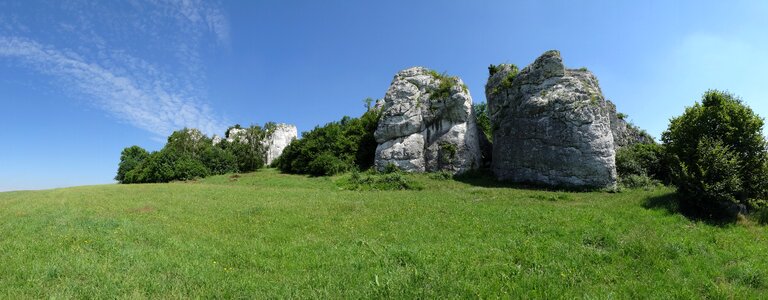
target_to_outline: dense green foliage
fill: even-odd
[[[285,173],[308,174],[319,176],[336,174],[355,169],[366,170],[373,166],[377,143],[374,137],[374,133],[378,125],[380,111],[373,109],[369,109],[359,118],[344,117],[339,121],[316,127],[311,131],[302,133],[302,138],[294,141],[284,149],[282,155],[275,161],[275,166]]]
[[[488,108],[487,102],[482,102],[474,105],[473,109],[476,119],[478,127],[484,134],[488,141],[492,142],[493,138],[492,130]]]
[[[665,206],[673,196],[673,189],[629,190],[619,193],[574,193],[507,188],[492,181],[469,184],[451,180],[433,180],[431,175],[403,174],[410,180],[423,186],[423,190],[381,191],[352,191],[339,189],[341,177],[312,177],[281,174],[267,168],[249,174],[213,176],[194,182],[143,185],[105,185],[41,191],[0,193],[0,295],[7,299],[259,299],[270,298],[377,299],[513,298],[536,299],[729,299],[765,299],[768,295],[768,228],[748,222],[719,226],[673,214]]]
[[[687,108],[682,116],[672,119],[668,130],[663,133],[662,139],[671,158],[672,178],[687,203],[711,213],[721,213],[726,206],[739,205],[754,208],[763,205],[768,195],[768,156],[766,152],[766,141],[762,134],[763,120],[733,95],[720,91],[712,90],[705,93],[701,103]]]
[[[238,172],[252,172],[264,166],[266,149],[263,142],[268,132],[255,124],[247,128],[237,128],[241,130],[234,138],[234,142],[228,142],[224,141],[217,146],[234,156],[236,163]],[[228,137],[232,129],[228,130]]]
[[[669,183],[669,169],[663,145],[655,144],[634,144],[623,147],[617,150],[616,155],[616,166],[621,184],[626,187],[642,187],[659,183]]]
[[[226,131],[229,138],[233,129],[239,129],[238,134],[231,137],[235,140],[231,143],[225,140],[215,145],[211,139],[202,134],[199,130],[186,128],[172,133],[163,149],[150,153],[136,145],[123,150],[116,180],[121,183],[151,183],[168,182],[178,180],[189,180],[214,175],[236,172],[251,172],[263,167],[265,156],[265,148],[262,142],[268,133],[259,126],[253,126],[243,129],[237,124]]]
[[[120,162],[118,166],[117,174],[114,179],[119,182],[124,182],[126,173],[127,173],[135,168],[139,165],[150,156],[149,152],[142,148],[135,145],[124,149],[121,153]]]

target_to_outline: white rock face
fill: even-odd
[[[296,126],[288,124],[276,124],[275,128],[268,133],[265,140],[266,152],[266,159],[265,164],[270,165],[281,155],[283,151],[293,140],[298,138],[298,132]]]
[[[595,77],[590,71],[566,69],[558,51],[548,51],[514,77],[515,71],[510,65],[500,65],[497,72],[491,75],[486,86],[486,90],[493,131],[493,156],[492,169],[498,179],[516,182],[537,183],[556,186],[596,187],[615,187],[617,178],[615,163],[614,138],[611,128],[610,108],[603,96]]]
[[[376,150],[375,166],[379,171],[392,164],[405,171],[412,172],[428,172],[444,170],[453,173],[462,173],[479,167],[481,156],[478,141],[479,132],[472,109],[472,98],[462,81],[458,78],[439,75],[423,67],[413,67],[399,72],[395,77],[383,100],[382,113],[375,136],[379,144]]]
[[[219,144],[224,140],[221,137],[215,134],[212,137],[212,143],[214,146]]]
[[[244,143],[248,143],[246,136],[246,129],[242,128],[231,128],[228,132],[226,136],[226,141],[230,143],[237,141]]]

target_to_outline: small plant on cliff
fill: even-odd
[[[492,76],[496,74],[499,70],[499,66],[498,66],[491,64],[490,64],[488,68],[489,74],[489,76]]]
[[[439,158],[441,163],[446,164],[452,164],[454,159],[456,158],[457,153],[458,149],[457,148],[454,144],[446,142],[441,142],[439,145],[439,151],[440,149]]]
[[[439,85],[430,95],[429,100],[435,101],[436,100],[443,100],[448,98],[451,96],[451,92],[454,86],[458,85],[459,81],[457,77],[453,76],[449,76],[444,72],[442,74],[430,69],[429,74],[439,81]],[[466,92],[468,88],[462,84],[462,90]]]
[[[519,68],[515,65],[509,65],[511,69],[505,76],[502,80],[499,85],[498,85],[492,90],[491,95],[495,95],[504,90],[511,88],[514,80],[519,73]],[[501,70],[496,70],[496,72],[497,72]]]

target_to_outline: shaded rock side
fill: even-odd
[[[513,65],[500,65],[491,69],[491,75],[486,86],[486,91],[491,119],[493,135],[492,169],[497,178],[501,180],[559,186],[582,187],[615,187],[617,178],[615,163],[615,153],[609,105],[603,96],[595,76],[585,69],[566,69],[558,51],[548,51],[529,66],[518,72]]]
[[[378,144],[376,151],[375,163],[377,170],[383,170],[391,163],[404,171],[417,172],[448,171],[455,174],[465,172],[479,167],[481,155],[478,140],[479,131],[472,109],[472,97],[460,78],[442,75],[422,67],[415,67],[398,72],[384,98],[381,117],[374,135]]]
[[[296,126],[289,124],[284,124],[277,124],[272,128],[268,129],[267,137],[264,141],[266,148],[266,159],[265,161],[266,165],[270,165],[281,155],[283,151],[293,140],[298,138],[298,132]]]
[[[635,144],[656,144],[655,140],[648,133],[625,120],[626,116],[617,112],[615,104],[609,100],[607,101],[611,122],[611,129],[614,139],[614,148],[618,149],[625,146],[629,146]]]

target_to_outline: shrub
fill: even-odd
[[[141,164],[142,162],[148,158],[150,154],[144,149],[138,146],[132,146],[124,149],[121,153],[120,162],[118,166],[117,176],[116,174],[115,180],[121,183],[125,182],[125,177],[127,173],[131,171]]]
[[[363,170],[373,167],[377,144],[374,137],[374,133],[378,125],[379,111],[373,109],[367,111],[359,118],[344,117],[339,121],[316,127],[311,131],[303,133],[301,139],[295,140],[285,148],[282,154],[277,160],[275,164],[277,168],[286,173],[321,175],[330,175],[356,168]]]
[[[429,174],[429,178],[436,180],[448,180],[453,178],[453,174],[450,172],[444,170],[442,171],[431,173]]]
[[[237,172],[239,171],[237,159],[234,154],[223,149],[222,147],[212,146],[204,150],[201,156],[201,160],[202,162],[212,175],[218,175]]]
[[[683,201],[696,207],[712,213],[720,214],[726,211],[726,207],[734,204],[746,206],[761,202],[768,194],[767,180],[768,176],[766,145],[765,139],[762,134],[763,120],[739,99],[729,93],[713,90],[705,92],[701,103],[687,108],[683,115],[672,119],[668,129],[662,135],[666,151],[670,155],[673,183],[678,186]]]
[[[312,175],[319,176],[333,175],[341,173],[348,171],[351,167],[349,163],[339,158],[332,153],[328,152],[324,152],[309,163],[308,168],[308,173]]]
[[[210,171],[206,167],[201,161],[190,156],[181,156],[176,158],[173,162],[173,175],[169,178],[167,178],[167,181],[180,180],[190,180],[198,178],[202,178],[210,175]]]
[[[660,182],[651,178],[646,175],[641,175],[632,174],[620,177],[620,182],[621,187],[626,188],[650,188],[655,187],[660,185]]]
[[[238,125],[227,130],[227,136],[235,139],[231,142],[224,141],[218,146],[233,155],[237,164],[237,170],[240,172],[251,172],[264,167],[266,148],[263,142],[266,137],[267,132],[259,126],[253,125],[247,128],[242,128]],[[235,128],[244,130],[236,136],[232,137],[231,130]]]
[[[401,172],[400,168],[396,165],[393,163],[388,163],[385,167],[383,171],[383,173],[388,174],[392,173],[396,173]]]
[[[669,171],[668,160],[664,151],[664,147],[657,144],[633,144],[618,149],[616,153],[616,166],[619,177],[636,176],[643,176],[663,182],[669,183]]]
[[[759,224],[764,225],[768,225],[768,207],[764,207],[760,209],[755,213],[756,220]]]

